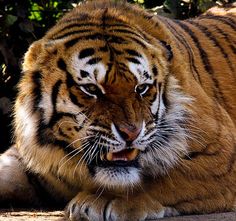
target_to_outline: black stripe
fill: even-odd
[[[228,26],[230,26],[235,32],[236,30],[236,21],[230,18],[231,17],[224,16],[208,15],[205,15],[201,16],[197,19],[201,20],[208,19],[219,21],[227,25]]]
[[[75,149],[71,147],[70,143],[69,143],[64,140],[55,139],[57,140],[53,140],[53,142],[49,142],[46,144],[53,144],[64,150],[64,152],[69,154],[70,153]]]
[[[53,113],[57,112],[56,111],[56,107],[57,99],[61,84],[62,84],[62,80],[58,80],[53,87],[51,96],[51,100],[53,108]]]
[[[40,123],[37,129],[37,134],[36,139],[37,137],[37,143],[41,145],[42,147],[46,147],[48,144],[52,144],[57,146],[65,150],[65,152],[69,153],[70,152],[74,149],[70,147],[68,142],[65,142],[67,141],[57,139],[51,134],[50,129],[58,122],[57,119],[59,120],[63,117],[61,115],[61,118],[56,116],[54,116],[50,123],[47,125],[43,124],[45,123]],[[66,112],[65,114],[64,112],[64,116],[67,116]],[[74,120],[74,117],[73,118]]]
[[[41,72],[37,71],[37,72],[32,73],[32,79],[34,86],[33,93],[32,91],[34,100],[33,103],[33,108],[34,112],[38,110],[39,104],[42,98],[41,87],[41,80],[42,76]]]
[[[158,71],[156,66],[154,65],[153,64],[152,71],[155,77],[156,76],[158,75]]]
[[[51,118],[48,124],[45,124],[43,120],[43,110],[40,110],[39,115],[40,113],[39,121],[39,125],[38,123],[36,135],[37,141],[41,146],[44,146],[48,144],[55,144],[59,146],[64,147],[68,146],[69,144],[64,141],[55,140],[55,136],[51,136],[51,132],[50,129],[60,120],[64,117],[69,117],[73,119],[75,118],[75,114],[65,113],[57,113],[56,106],[57,98],[60,86],[62,84],[62,80],[58,80],[53,87],[51,96],[53,108],[53,113]],[[34,101],[34,110],[36,111],[42,98],[41,83],[41,73],[39,72],[35,72],[32,78],[34,82],[35,86],[34,91],[33,89]],[[61,62],[64,60],[61,60],[60,64],[63,69],[66,68],[65,63]]]
[[[218,33],[221,33],[219,34],[223,35],[225,41],[227,41],[227,44],[228,42],[230,48],[235,55],[236,53],[236,47],[233,45],[236,45],[236,42],[233,41],[233,39],[230,39],[227,33],[223,31],[219,27],[215,26],[214,25],[214,29],[216,29]]]
[[[172,48],[171,47],[168,43],[164,41],[160,41],[160,42],[166,50],[167,51],[166,55],[167,53],[167,59],[168,61],[172,60],[173,56]]]
[[[124,38],[120,36],[110,35],[106,35],[104,36],[106,40],[106,42],[110,43],[123,44],[128,44],[127,40]]]
[[[136,64],[140,64],[140,61],[133,57],[134,58],[126,58],[127,60],[131,62]]]
[[[136,51],[131,49],[126,49],[125,52],[126,52],[131,56],[142,57],[142,55]]]
[[[72,24],[70,24],[65,26],[61,29],[55,33],[54,33],[52,37],[49,38],[51,39],[55,39],[53,38],[58,36],[56,35],[59,35],[63,33],[65,31],[71,29],[69,30],[80,27],[86,28],[93,27],[97,27],[98,25],[99,24],[89,23],[81,23],[83,24],[74,23]],[[78,19],[75,19],[75,22],[78,22]],[[62,22],[66,22],[65,20]]]
[[[108,63],[108,68],[106,72],[105,79],[105,83],[107,83],[109,78],[109,74],[113,66],[113,64],[112,63]]]
[[[80,39],[78,38],[73,38],[73,39],[66,42],[65,44],[65,48],[67,48],[67,49],[74,46],[76,44],[77,44]]]
[[[109,47],[106,45],[104,46],[99,48],[98,50],[102,52],[108,52],[109,51]]]
[[[87,118],[84,118],[84,119],[80,124],[79,126],[74,126],[73,128],[77,133],[82,129],[84,128],[84,124],[87,122]]]
[[[156,90],[153,96],[149,101],[151,104],[155,101],[157,96],[157,93]]]
[[[82,126],[78,127],[79,126],[75,126],[73,127],[76,132],[79,132],[83,127]]]
[[[70,91],[69,90],[69,94],[70,100],[71,100],[73,104],[81,108],[85,106],[80,103],[79,102],[77,98],[77,96],[76,96]]]
[[[151,79],[151,77],[147,71],[144,71],[143,74],[144,75],[146,79]]]
[[[125,69],[123,70],[128,70],[127,65],[125,63],[117,61],[116,63],[119,67],[120,68]]]
[[[210,74],[214,85],[214,92],[217,97],[217,99],[222,101],[225,105],[224,97],[220,89],[218,80],[216,78],[214,75],[214,72],[209,60],[208,56],[206,52],[202,47],[198,39],[194,33],[187,25],[182,22],[178,21],[176,21],[183,30],[187,33],[188,33],[194,43],[200,54],[200,56],[201,60],[204,65],[204,69]]]
[[[50,39],[54,40],[58,40],[61,39],[74,35],[84,33],[88,33],[92,31],[93,30],[87,29],[85,30],[79,30],[69,31],[65,33],[55,36],[54,36]]]
[[[68,72],[66,62],[65,64],[64,60],[61,58],[60,57],[57,63],[59,68],[66,73],[66,84],[68,88],[68,89],[76,85],[78,84],[74,81],[74,80],[71,74]]]
[[[62,58],[59,58],[57,62],[57,64],[58,68],[62,70],[63,71],[67,72],[67,66],[65,62]]]
[[[93,58],[89,59],[89,61],[85,64],[93,65],[98,63],[103,59],[99,57],[97,57]]]
[[[212,34],[206,26],[205,28],[205,26],[190,20],[185,21],[188,22],[194,26],[200,29],[204,35],[212,41],[215,45],[216,46],[219,48],[223,56],[221,57],[224,57],[227,63],[230,68],[230,70],[233,72],[234,71],[231,63],[229,59],[228,55],[225,51],[224,49],[218,41]]]
[[[126,80],[124,81],[130,82],[132,79],[127,75],[127,71],[124,72],[120,71],[119,74]],[[113,79],[112,83],[113,83],[117,80],[115,79],[117,78]],[[131,74],[133,76],[134,76],[132,72]],[[117,71],[116,74],[115,76],[117,76]]]
[[[89,72],[82,70],[80,70],[80,74],[82,78],[88,77],[90,75]]]
[[[108,31],[111,26],[112,30],[116,27],[121,28],[119,27],[126,28],[136,31],[140,31],[138,30],[137,30],[131,27],[131,26],[124,23],[117,23],[113,24],[115,23],[110,24],[106,23],[105,25],[106,27],[107,25]],[[117,22],[119,22],[118,20]],[[113,21],[113,18],[112,19]]]
[[[115,49],[113,46],[112,51],[115,52],[113,53],[117,55],[121,55],[125,52]]]
[[[68,89],[70,89],[72,87],[77,85],[77,84],[74,80],[72,76],[69,72],[66,72],[66,84]]]
[[[79,107],[83,107],[85,106],[80,103],[79,104],[77,97],[71,92],[70,88],[74,86],[77,86],[77,84],[74,80],[71,74],[68,72],[66,63],[64,61],[62,58],[60,58],[57,63],[59,68],[65,72],[66,72],[66,84],[69,92],[69,96],[72,102]]]
[[[136,27],[132,27],[127,25],[120,25],[118,28],[116,24],[115,25],[111,25],[109,24],[107,25],[111,28],[109,29],[108,27],[108,32],[112,32],[115,31],[119,33],[119,32],[122,33],[126,33],[130,35],[133,35],[139,38],[140,38],[145,41],[150,41],[151,39],[146,35],[145,34],[142,30]]]
[[[112,35],[104,35],[99,33],[95,33],[93,34],[87,35],[74,38],[66,42],[65,43],[65,47],[68,48],[72,47],[73,46],[77,43],[82,40],[102,40],[111,43],[124,44],[128,44],[127,39],[126,41],[123,37]]]
[[[168,108],[169,110],[170,103],[168,97],[168,88],[169,80],[168,82],[169,78],[169,74],[165,77],[164,81],[165,82],[161,84],[163,84],[162,88],[163,86],[162,92],[163,90],[162,99],[163,103],[167,110]]]
[[[83,59],[83,58],[91,56],[95,54],[95,50],[92,48],[88,48],[81,50],[79,54],[79,59]]]
[[[128,38],[140,45],[143,49],[147,49],[147,47],[141,40],[134,37],[129,36],[125,36]]]
[[[127,34],[137,36],[135,37],[141,38],[144,40],[146,40],[142,37],[144,36],[142,36],[139,34],[135,32],[129,30],[123,29],[112,29],[112,32],[124,33]]]
[[[192,73],[195,80],[201,84],[201,80],[200,75],[195,65],[194,56],[191,48],[187,41],[184,40],[182,36],[181,36],[179,32],[176,31],[175,27],[166,20],[165,19],[167,26],[168,26],[170,30],[181,44],[184,46],[187,52],[190,64],[190,69]]]
[[[71,139],[69,138],[71,137],[64,133],[64,132],[60,126],[58,130],[60,136],[65,137],[63,138]]]

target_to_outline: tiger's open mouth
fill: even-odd
[[[111,152],[106,153],[105,156],[105,160],[112,161],[130,161],[135,160],[139,153],[139,150],[137,149],[131,148],[133,149],[128,149],[122,150],[118,152],[113,153]]]
[[[138,157],[140,150],[133,148],[129,148],[116,152],[107,152],[100,156],[100,158],[102,166],[132,166]]]

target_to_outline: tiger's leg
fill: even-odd
[[[28,205],[32,206],[39,205],[39,199],[33,185],[31,184],[26,172],[26,170],[20,160],[20,158],[16,148],[12,147],[0,156],[0,207],[18,206],[22,207]]]

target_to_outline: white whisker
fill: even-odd
[[[71,152],[71,153],[66,155],[67,156],[62,157],[64,158],[62,161],[62,159],[60,160],[59,165],[60,165],[58,171],[59,172],[63,166],[73,158],[76,156],[86,148],[89,144],[87,141],[85,144],[80,147],[80,149],[76,149]],[[63,163],[61,162],[72,153],[72,152],[76,152],[64,162]]]
[[[82,138],[79,138],[75,140],[65,147],[65,149],[71,146],[72,145],[73,145],[77,142],[83,140],[85,140],[92,137],[96,137],[94,135],[90,135]]]

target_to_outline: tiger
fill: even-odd
[[[98,0],[83,2],[65,15],[40,39],[33,43],[25,54],[22,66],[22,76],[18,86],[18,93],[14,107],[14,135],[15,145],[0,156],[0,205],[4,206],[57,207],[65,207],[65,216],[68,220],[115,221],[140,221],[187,214],[201,214],[234,211],[236,203],[236,42],[236,15],[234,6],[219,14],[210,12],[188,20],[174,20],[154,14],[136,5],[121,1]]]

